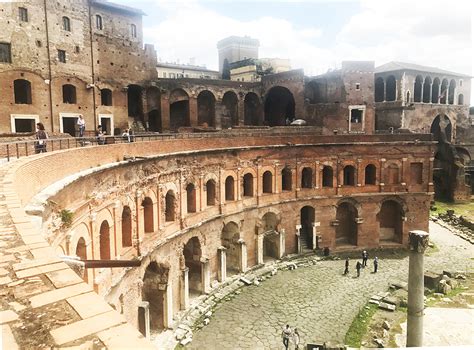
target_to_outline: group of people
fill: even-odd
[[[369,259],[368,253],[365,249],[362,253],[362,263],[358,260],[356,264],[357,277],[360,277],[360,273],[361,269],[366,267],[367,265],[368,257]],[[349,272],[349,258],[346,258],[345,262],[345,266],[344,275],[347,275]],[[378,270],[378,257],[375,257],[373,261],[374,270],[373,273],[376,273]]]
[[[283,329],[282,333],[283,345],[285,346],[285,350],[288,350],[290,341],[294,344],[294,348],[295,350],[299,349],[300,337],[297,327],[293,331],[291,328],[288,324]]]

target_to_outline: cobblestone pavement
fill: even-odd
[[[279,271],[277,275],[263,282],[258,286],[245,287],[230,301],[222,303],[212,317],[209,325],[194,334],[193,341],[185,348],[190,349],[283,349],[281,338],[282,327],[286,324],[298,328],[301,338],[301,344],[328,341],[342,343],[353,319],[373,294],[382,291],[386,291],[391,281],[408,281],[408,257],[393,254],[380,259],[379,270],[376,274],[372,273],[372,260],[361,273],[360,278],[355,277],[355,259],[351,259],[351,271],[349,276],[343,276],[344,261],[321,261],[316,265],[291,271]],[[439,251],[425,256],[425,268],[437,271],[444,269],[452,269],[464,271],[472,268],[473,246],[435,223],[430,223],[430,238],[439,247]]]

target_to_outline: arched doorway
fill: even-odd
[[[351,165],[348,165],[344,167],[343,172],[343,182],[344,186],[355,186],[355,167]]]
[[[226,249],[226,265],[227,275],[229,276],[240,273],[239,245],[238,241],[240,237],[238,225],[234,222],[228,222],[224,227],[221,234],[221,243]]]
[[[317,248],[313,246],[313,224],[315,221],[315,209],[310,206],[304,206],[300,211],[300,223],[301,225],[300,236],[302,248],[303,250],[308,249],[313,249]]]
[[[253,197],[254,193],[253,182],[254,179],[252,174],[250,173],[248,173],[244,175],[243,180],[243,196],[246,197]]]
[[[154,231],[154,221],[153,206],[153,202],[150,197],[145,197],[145,198],[142,203],[143,208],[144,222],[144,231],[145,233],[149,233]]]
[[[290,168],[288,167],[284,167],[286,168],[283,168],[281,173],[282,179],[282,191],[291,191],[292,189],[292,172]]]
[[[376,183],[376,169],[375,165],[372,164],[368,164],[365,168],[365,185],[375,185]]]
[[[199,93],[197,100],[198,114],[198,125],[202,126],[215,127],[215,97],[209,90],[205,90]]]
[[[271,212],[267,212],[262,218],[263,224],[263,258],[264,262],[279,259],[279,235],[277,231],[278,219],[275,213]]]
[[[176,199],[173,191],[169,190],[166,194],[165,199],[165,220],[166,222],[170,222],[175,221],[176,209],[175,211],[176,205]]]
[[[186,188],[187,200],[187,212],[190,213],[195,213],[196,211],[196,190],[194,184],[190,183],[191,184],[188,184]]]
[[[236,94],[231,91],[227,91],[224,95],[222,99],[223,113],[222,111],[221,125],[223,129],[226,129],[239,124],[238,115],[238,99]]]
[[[324,166],[323,168],[322,175],[322,186],[325,187],[333,187],[333,171],[332,167],[328,166]]]
[[[402,243],[403,231],[403,210],[400,204],[393,200],[387,200],[382,203],[380,211],[377,215],[377,220],[380,226],[379,236],[381,242],[391,242]]]
[[[148,114],[148,131],[160,132],[162,131],[161,110],[161,94],[160,90],[156,87],[149,87],[146,91],[146,98]]]
[[[101,224],[99,232],[100,237],[99,241],[100,251],[100,259],[103,260],[110,260],[111,257],[110,252],[110,227],[106,219]]]
[[[384,80],[382,77],[378,77],[375,81],[375,89],[374,87],[375,93],[375,102],[383,102],[385,98],[385,85]]]
[[[165,321],[165,304],[166,290],[168,286],[168,279],[169,269],[155,262],[151,262],[147,267],[143,278],[142,295],[142,300],[149,302],[150,327],[152,331],[159,331],[165,328],[164,319]]]
[[[170,108],[170,130],[177,131],[181,127],[185,127],[190,126],[189,115],[189,96],[184,90],[180,89],[176,89],[171,92],[169,100]]]
[[[207,206],[214,206],[216,203],[216,183],[215,181],[211,179],[206,182],[206,202]]]
[[[76,250],[75,255],[82,260],[87,260],[87,248],[86,244],[85,239],[81,237],[78,241],[76,246]],[[82,276],[85,282],[88,282],[88,276],[87,269],[85,269],[84,274],[83,276]]]
[[[255,126],[262,125],[261,116],[261,106],[259,97],[254,93],[251,92],[246,94],[244,101],[244,125],[253,125]]]
[[[225,200],[228,201],[232,201],[235,199],[234,192],[234,179],[232,176],[228,176],[225,181]]]
[[[183,254],[185,261],[185,265],[188,269],[189,293],[191,297],[192,293],[195,296],[200,295],[203,291],[202,279],[201,262],[201,248],[199,240],[197,237],[192,237],[185,245],[183,249]]]
[[[352,203],[344,202],[337,206],[336,219],[338,223],[336,227],[336,246],[347,245],[357,245],[357,239],[358,229],[356,220],[357,216],[357,210]]]
[[[295,118],[295,102],[294,98],[292,94],[286,87],[277,86],[270,89],[266,96],[265,101],[265,106],[264,110],[265,114],[265,124],[271,126],[285,126],[287,118],[291,123]]]
[[[271,172],[269,171],[265,171],[263,175],[263,193],[272,193],[273,191],[273,176]]]
[[[313,173],[312,168],[308,167],[304,167],[302,171],[301,182],[301,188],[312,188],[313,186]]]
[[[143,112],[142,87],[138,85],[128,85],[127,92],[128,112],[128,116],[133,118],[137,120],[143,121]]]
[[[130,207],[126,206],[125,206],[122,211],[122,247],[131,247],[132,245],[132,218],[131,211]]]
[[[437,115],[433,121],[429,132],[433,134],[436,141],[445,143],[447,142],[451,142],[452,136],[452,125],[450,119],[445,115]]]

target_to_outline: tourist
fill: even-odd
[[[289,325],[287,324],[285,328],[283,329],[282,333],[283,343],[285,347],[285,350],[288,350],[290,336],[292,335],[292,331]]]
[[[347,275],[349,272],[349,258],[346,258],[345,265],[344,275]]]
[[[122,137],[124,141],[131,142],[130,138],[130,134],[129,129],[125,129],[123,133],[122,132]]]
[[[299,348],[300,338],[297,328],[294,329],[293,338],[293,342],[295,345],[295,350],[298,350]]]
[[[360,261],[357,261],[356,266],[357,273],[357,277],[360,277],[360,271],[362,267],[362,263],[361,265]]]
[[[373,265],[374,263],[374,273],[376,273],[378,269],[378,257],[375,257],[374,260]]]
[[[96,133],[96,137],[98,145],[104,145],[105,143],[105,132],[102,131],[102,126],[100,125],[98,125],[98,128]]]
[[[36,124],[36,129],[37,129],[36,133],[36,137],[37,141],[35,143],[35,153],[40,153],[47,152],[46,138],[48,140],[48,136],[45,130],[44,124],[40,122]]]
[[[365,249],[362,253],[362,267],[364,267],[364,269],[367,265],[368,258],[368,254],[366,250]]]
[[[79,128],[79,137],[83,137],[84,136],[85,126],[85,121],[82,115],[79,115],[79,117],[77,121],[77,124]]]

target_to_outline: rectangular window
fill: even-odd
[[[411,163],[410,166],[410,179],[411,184],[422,184],[423,182],[423,177],[422,179],[423,171],[423,165],[420,161],[419,163]]]
[[[163,78],[166,78],[167,75],[166,72],[163,72]]]
[[[66,51],[62,50],[58,50],[58,58],[59,62],[66,63]]]
[[[8,43],[0,43],[0,63],[11,63],[11,45]]]
[[[362,115],[363,111],[359,109],[352,109],[351,112],[351,123],[361,123],[362,121]]]
[[[103,24],[102,17],[100,15],[96,15],[96,27],[98,30],[102,30],[103,28]]]
[[[136,38],[137,36],[137,29],[135,24],[131,24],[131,34],[132,38]]]
[[[26,8],[20,7],[19,8],[19,20],[23,22],[28,22],[28,10]]]
[[[356,91],[360,91],[360,83],[356,83],[355,86]]]

